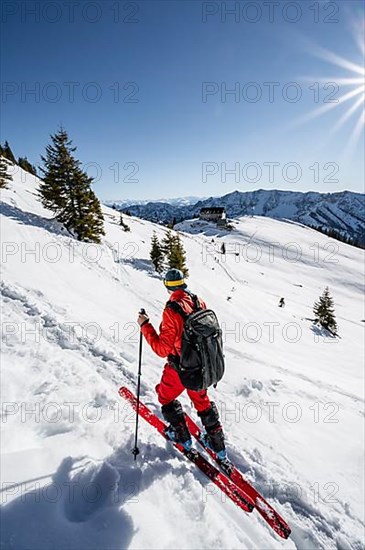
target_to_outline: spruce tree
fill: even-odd
[[[3,189],[7,187],[7,183],[11,181],[12,181],[12,176],[8,173],[7,168],[8,166],[6,162],[3,157],[3,156],[0,155],[0,189]]]
[[[168,230],[169,229],[173,229],[177,222],[176,217],[173,217],[173,220],[171,222],[167,223]]]
[[[182,271],[185,277],[188,277],[189,273],[186,264],[186,254],[182,243],[179,235],[177,235],[172,237],[172,243],[170,251],[168,258],[168,264],[169,268],[174,268],[178,269]]]
[[[73,155],[76,149],[69,138],[67,133],[62,127],[57,133],[51,136],[51,144],[46,147],[46,154],[42,159],[44,166],[41,170],[44,176],[39,189],[42,204],[54,213],[57,220],[64,224],[69,231],[74,232],[78,240],[100,242],[100,237],[104,235],[103,224],[103,217],[100,203],[91,188],[93,178],[89,177],[80,167],[81,163]]]
[[[36,176],[37,176],[37,172],[35,166],[30,163],[27,158],[28,157],[19,157],[18,160],[17,164],[24,170]]]
[[[161,243],[162,252],[165,257],[165,263],[167,268],[174,268],[179,269],[183,272],[186,277],[188,276],[188,270],[186,266],[186,254],[182,243],[180,238],[178,234],[174,235],[170,229],[166,234]]]
[[[2,148],[2,153],[5,158],[14,164],[17,164],[17,162],[9,144],[8,141],[5,141],[4,145]]]
[[[79,169],[74,173],[74,186],[72,190],[72,202],[70,206],[69,213],[68,227],[76,234],[78,240],[92,242],[100,243],[100,237],[105,234],[103,226],[104,220],[101,208],[100,202],[94,193],[91,188],[92,180],[86,173]]]
[[[66,131],[61,128],[56,134],[51,136],[52,144],[46,147],[46,155],[41,157],[45,167],[40,169],[43,174],[43,181],[39,188],[42,204],[56,214],[58,220],[66,223],[66,210],[71,200],[71,190],[73,186],[73,177],[75,170],[79,167],[80,163],[72,156],[77,147],[72,147]]]
[[[151,239],[151,246],[150,257],[153,264],[157,272],[160,273],[163,271],[163,264],[164,256],[161,245],[156,234],[156,232],[153,232],[153,235]]]
[[[335,319],[334,308],[334,303],[332,298],[330,295],[328,286],[326,287],[319,299],[319,301],[314,304],[313,310],[315,317],[314,322],[319,325],[326,329],[334,335],[336,335],[338,329],[337,324]]]
[[[168,259],[171,253],[173,242],[173,238],[174,238],[171,230],[169,230],[166,234],[161,243],[162,252],[167,258]]]
[[[129,230],[130,232],[130,228],[124,221],[122,213],[120,213],[120,222],[119,224],[123,227],[124,231],[128,232]]]

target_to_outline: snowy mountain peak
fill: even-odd
[[[115,200],[108,200],[104,201],[104,205],[119,209],[126,208],[130,206],[140,205],[155,204],[168,204],[176,206],[188,206],[196,203],[200,200],[204,200],[205,198],[193,196],[189,196],[185,197],[180,197],[168,199],[164,198],[156,199],[145,199],[135,200],[131,199]]]
[[[212,197],[202,200],[190,206],[173,205],[165,203],[149,203],[145,205],[129,205],[128,210],[134,215],[152,221],[162,223],[172,222],[173,218],[181,220],[197,217],[201,208],[213,206],[224,206],[228,216],[232,218],[254,214],[279,219],[287,219],[318,228],[333,229],[344,235],[365,243],[365,195],[348,191],[333,193],[306,192],[306,193],[288,191],[259,189],[255,191],[243,192],[236,190],[221,197]]]

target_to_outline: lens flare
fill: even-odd
[[[312,44],[309,53],[335,66],[347,71],[352,74],[347,77],[341,76],[337,77],[333,75],[327,78],[311,76],[313,77],[303,77],[304,81],[321,83],[341,89],[348,88],[338,97],[330,101],[297,119],[294,123],[295,126],[303,124],[311,120],[324,115],[342,105],[347,103],[347,109],[337,121],[331,130],[330,134],[337,132],[351,117],[359,113],[355,120],[354,125],[344,151],[346,154],[350,154],[356,146],[360,139],[363,133],[365,124],[365,67],[358,64],[337,54],[317,45]],[[364,58],[364,22],[352,21],[351,26],[352,36],[361,53],[362,58]]]

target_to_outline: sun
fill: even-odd
[[[344,69],[350,73],[348,77],[338,77],[334,76],[324,77],[305,77],[304,81],[316,82],[324,84],[332,83],[341,89],[346,88],[335,101],[326,103],[308,113],[296,120],[296,124],[301,124],[313,119],[324,115],[328,112],[337,108],[344,104],[347,104],[347,108],[335,123],[331,130],[331,134],[336,132],[352,117],[356,117],[346,149],[346,153],[355,148],[364,130],[365,122],[365,71],[364,67],[331,51],[316,45],[312,45],[310,51],[311,54],[339,68]],[[363,23],[356,22],[351,25],[353,38],[360,50],[363,60],[365,52],[364,27]]]

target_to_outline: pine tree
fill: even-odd
[[[73,185],[72,180],[74,172],[81,164],[72,156],[77,147],[71,147],[71,143],[66,132],[61,128],[56,134],[51,136],[52,144],[46,147],[46,155],[41,157],[45,167],[40,169],[43,174],[43,181],[40,185],[39,189],[42,203],[45,207],[55,213],[57,218],[61,221],[65,222],[65,212],[71,199],[70,194]]]
[[[93,178],[89,177],[80,167],[81,163],[73,155],[76,149],[62,127],[56,134],[51,136],[51,144],[46,147],[46,154],[42,159],[45,167],[40,169],[44,175],[39,191],[42,204],[56,215],[56,219],[65,225],[68,230],[75,233],[79,241],[85,241],[100,242],[100,237],[104,235],[103,224],[103,217],[100,203],[91,188]]]
[[[130,228],[124,221],[122,213],[120,213],[120,220],[119,224],[123,227],[124,231],[128,232],[129,230],[130,232]]]
[[[18,160],[17,164],[24,170],[36,176],[37,176],[37,172],[35,166],[30,163],[27,158],[28,157],[19,157]]]
[[[155,269],[160,274],[163,270],[163,264],[164,256],[161,245],[155,232],[153,232],[153,235],[151,239],[151,246],[150,257]]]
[[[168,258],[168,264],[169,268],[174,268],[178,269],[182,271],[185,277],[188,277],[189,273],[186,264],[186,254],[181,241],[179,235],[177,235],[172,237],[172,243],[170,251]]]
[[[0,189],[3,189],[7,187],[7,183],[12,180],[12,176],[8,173],[7,169],[8,165],[4,159],[0,154]]]
[[[171,253],[173,242],[173,237],[172,232],[170,229],[166,234],[161,243],[161,248],[164,255],[168,258]]]
[[[167,227],[170,229],[173,229],[177,222],[176,219],[176,217],[173,217],[173,220],[171,222],[167,223]]]
[[[103,226],[104,220],[101,208],[100,202],[91,188],[92,179],[79,168],[74,175],[74,185],[72,191],[72,207],[69,211],[69,218],[67,227],[71,229],[76,235],[78,240],[92,242],[100,243],[100,237],[105,234]]]
[[[333,298],[330,295],[328,286],[326,287],[319,299],[319,301],[314,304],[313,310],[315,317],[314,322],[320,325],[326,329],[334,335],[336,335],[338,329],[337,324],[335,319]]]
[[[186,266],[186,254],[182,243],[180,238],[178,234],[174,235],[170,229],[166,234],[161,243],[162,252],[165,257],[165,263],[167,268],[174,268],[179,269],[183,272],[186,277],[188,276],[188,270]]]
[[[2,155],[8,160],[14,164],[17,164],[15,157],[8,142],[9,141],[5,141],[4,145],[2,148]]]

